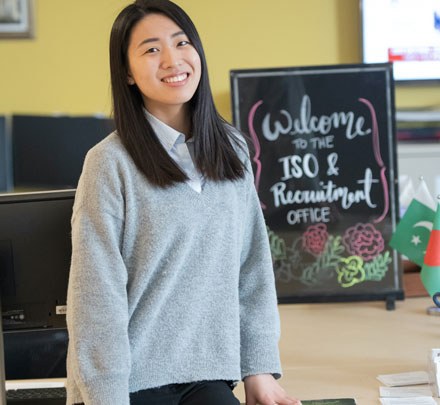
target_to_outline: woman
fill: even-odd
[[[276,382],[280,372],[278,347],[279,325],[271,260],[265,226],[253,182],[251,169],[243,140],[218,114],[213,103],[202,45],[194,25],[182,9],[168,0],[138,0],[124,9],[114,22],[110,40],[110,63],[116,130],[88,153],[78,187],[72,218],[72,260],[68,296],[69,353],[68,358],[68,404],[83,403],[87,405],[166,404],[239,404],[232,392],[233,383],[244,378],[247,405],[297,404]]]

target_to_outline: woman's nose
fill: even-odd
[[[180,56],[176,48],[169,47],[164,49],[162,55],[162,68],[166,69],[174,67],[179,66],[181,62]]]

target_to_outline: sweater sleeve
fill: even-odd
[[[73,395],[72,402],[84,402],[89,405],[106,405],[111,403],[122,405],[129,405],[129,393],[128,382],[130,371],[130,353],[128,335],[128,311],[126,286],[127,282],[127,271],[121,256],[124,206],[121,180],[112,158],[92,150],[87,156],[80,181],[77,189],[72,219],[72,257],[68,293],[68,302],[67,321],[69,334],[68,379],[72,378],[79,389],[78,398]]]
[[[242,379],[247,376],[266,373],[273,374],[275,378],[279,378],[281,374],[278,345],[280,330],[274,275],[268,237],[267,231],[259,200],[252,179],[249,179],[246,209],[243,227],[243,246],[241,256],[240,282],[239,286],[240,300],[241,344],[241,359]]]

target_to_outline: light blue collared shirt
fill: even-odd
[[[194,141],[192,137],[185,142],[185,134],[179,132],[164,123],[146,110],[144,109],[147,118],[162,145],[171,157],[188,177],[187,184],[198,193],[201,192],[204,181],[203,177],[194,165]]]

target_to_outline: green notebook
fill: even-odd
[[[301,400],[302,404],[305,405],[356,405],[356,403],[355,399],[351,398],[342,398],[338,399],[331,399],[311,400]]]

